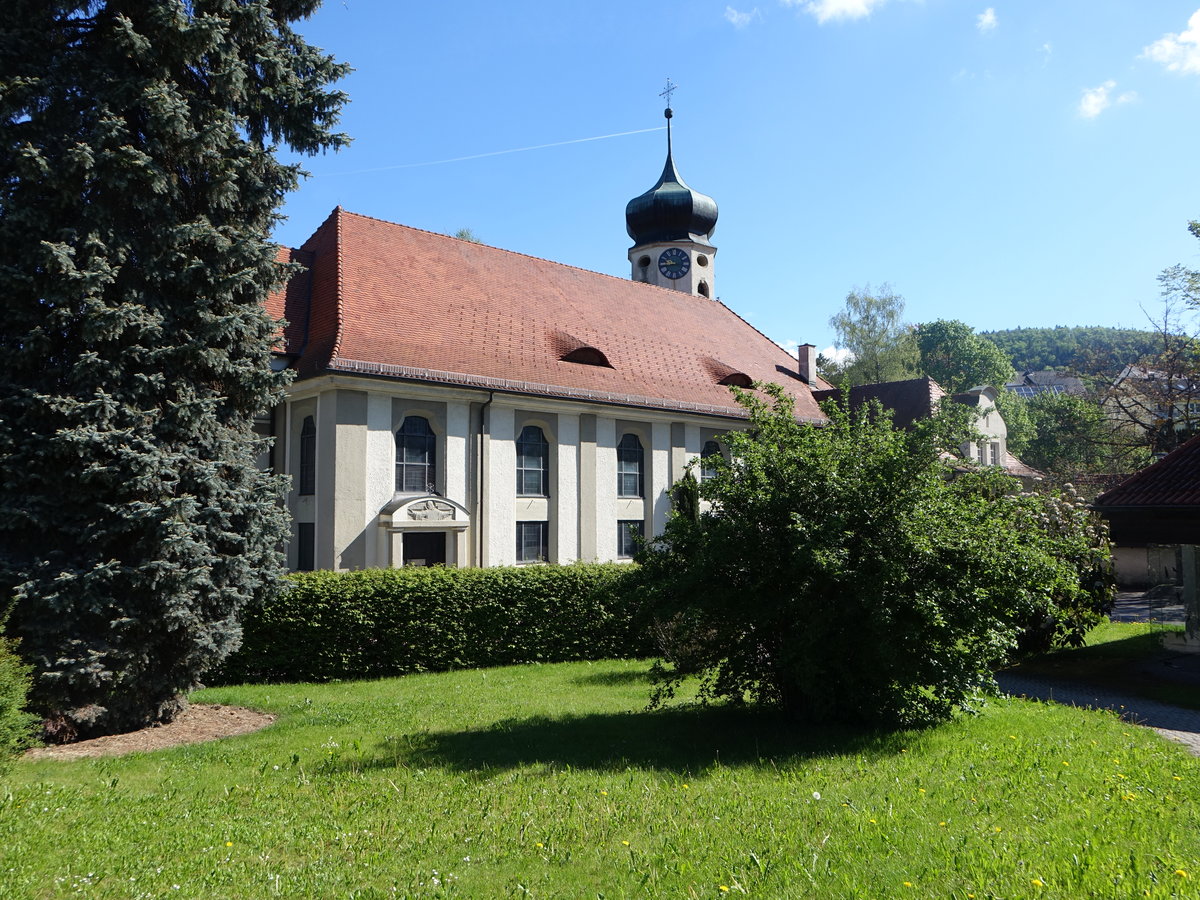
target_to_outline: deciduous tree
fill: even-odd
[[[278,399],[284,380],[272,371],[269,350],[276,327],[261,309],[265,293],[285,275],[268,236],[284,194],[296,186],[298,169],[275,159],[275,144],[312,154],[344,143],[332,130],[344,97],[328,87],[347,70],[292,31],[291,24],[314,11],[316,0],[7,0],[0,22],[0,285],[5,310],[0,331],[0,596],[16,599],[12,625],[22,638],[21,651],[35,664],[34,702],[64,736],[121,730],[169,718],[180,708],[180,695],[239,644],[238,610],[276,586],[281,572],[280,544],[286,534],[280,480],[257,469],[253,421]]]
[[[917,326],[915,337],[919,355],[918,367],[921,373],[931,377],[950,393],[959,393],[975,386],[985,385],[1000,389],[1014,377],[1013,367],[1006,355],[994,343],[975,333],[974,329],[959,320],[938,320]]]
[[[844,309],[830,318],[830,325],[835,329],[837,344],[852,353],[852,359],[838,366],[828,366],[823,370],[834,383],[864,384],[900,380],[912,377],[916,372],[917,352],[911,329],[903,320],[904,299],[885,283],[875,290],[869,284],[863,289],[854,288],[847,296]]]

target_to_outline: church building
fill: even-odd
[[[715,298],[716,202],[686,185],[672,160],[669,110],[667,159],[656,185],[626,205],[631,278],[626,280],[336,209],[299,249],[281,249],[281,257],[304,268],[267,301],[270,314],[286,321],[279,357],[297,376],[267,426],[275,439],[271,465],[293,478],[288,504],[294,523],[287,561],[292,569],[349,569],[411,565],[489,566],[543,562],[609,561],[632,557],[636,536],[661,533],[670,511],[669,489],[691,460],[723,452],[721,437],[746,421],[728,387],[758,380],[779,383],[795,398],[797,416],[815,422],[823,418],[812,391],[828,387],[816,374],[814,347],[805,344],[794,358]]]

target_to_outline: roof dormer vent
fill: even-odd
[[[559,358],[564,361],[587,365],[612,368],[611,364],[603,352],[594,347],[584,346],[573,350]]]
[[[614,368],[603,351],[581,339],[561,329],[549,329],[547,336],[556,355],[562,361],[601,367]]]
[[[711,357],[704,357],[701,361],[710,376],[718,384],[728,386],[735,386],[743,388],[750,388],[754,380],[747,374],[736,369],[729,365]]]
[[[718,381],[719,384],[727,386],[736,386],[742,388],[750,388],[753,383],[753,379],[745,373],[739,372],[734,372],[725,376]]]

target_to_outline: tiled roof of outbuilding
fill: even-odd
[[[946,396],[946,392],[931,378],[927,376],[915,379],[851,386],[850,405],[856,408],[871,400],[878,400],[884,408],[892,411],[894,424],[901,428],[908,428],[918,421],[932,417],[941,399]],[[816,392],[818,401],[840,397],[841,391],[835,388]]]
[[[1096,499],[1095,506],[1102,509],[1129,507],[1158,507],[1167,510],[1192,508],[1200,511],[1200,435],[1192,438],[1158,461],[1133,475]]]
[[[742,414],[720,376],[741,375],[782,384],[795,396],[798,417],[823,419],[809,388],[799,377],[797,360],[718,301],[601,274],[347,212],[338,207],[297,253],[309,268],[268,299],[268,312],[289,319],[285,350],[296,357],[300,378],[335,371],[468,385],[518,392],[734,415]],[[599,350],[610,366],[567,361],[561,358],[579,347]]]

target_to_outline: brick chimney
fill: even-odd
[[[817,377],[817,354],[815,345],[806,343],[798,346],[798,369],[801,380],[810,386],[815,384]]]

